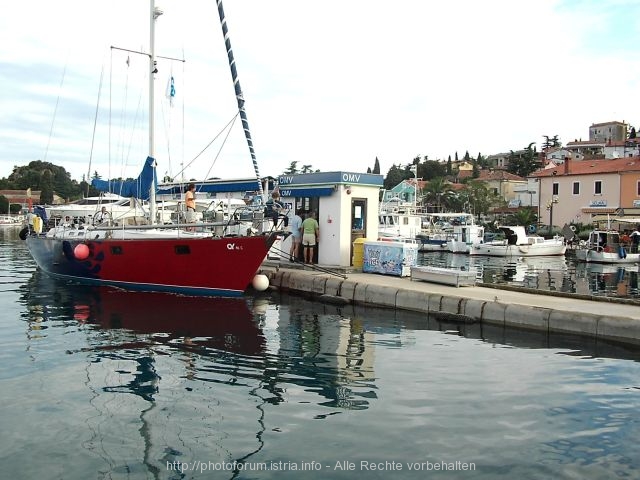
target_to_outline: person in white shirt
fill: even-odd
[[[302,219],[300,215],[302,209],[298,209],[291,218],[289,225],[292,237],[291,241],[290,254],[290,262],[297,261],[299,256],[299,249],[302,239]]]
[[[94,217],[94,224],[97,225],[107,224],[109,223],[111,219],[110,215],[105,206],[103,206],[100,212],[97,213]]]

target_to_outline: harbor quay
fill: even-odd
[[[320,301],[341,304],[350,304],[407,310],[426,313],[436,318],[465,322],[478,322],[543,331],[578,335],[611,341],[636,344],[640,345],[640,306],[636,303],[617,299],[569,295],[515,288],[496,288],[482,284],[473,286],[459,287],[413,280],[408,277],[402,277],[363,273],[357,271],[336,275],[327,270],[321,271],[297,268],[282,264],[264,262],[259,273],[267,275],[271,287],[280,291],[311,296]]]

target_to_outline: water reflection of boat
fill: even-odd
[[[568,270],[568,266],[564,256],[507,257],[477,256],[466,256],[446,254],[431,264],[438,266],[442,266],[460,269],[475,270],[479,279],[486,283],[501,283],[505,281],[522,284],[529,277],[539,276],[543,272],[552,272],[556,274],[564,275]]]
[[[108,288],[90,289],[90,296],[86,305],[77,302],[74,318],[92,324],[96,324],[105,329],[126,329],[138,333],[155,335],[154,339],[166,343],[177,339],[190,345],[196,344],[231,352],[252,355],[263,353],[265,342],[260,329],[255,321],[246,299],[214,297],[192,297],[150,292],[130,292]]]
[[[636,273],[640,271],[640,267],[635,264],[606,264],[592,263],[587,265],[583,264],[579,264],[576,268],[577,271],[584,271],[589,273],[604,274],[616,274],[621,271],[626,272],[634,272]]]

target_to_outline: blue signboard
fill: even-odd
[[[376,186],[381,187],[383,184],[383,176],[378,174],[359,173],[347,172],[317,172],[317,173],[290,175],[283,175],[278,178],[278,183],[281,188],[285,188],[289,185],[293,186],[298,185],[303,185],[307,186],[325,184],[340,184],[363,185]]]
[[[287,197],[306,198],[328,196],[332,195],[336,190],[333,186],[329,187],[315,187],[303,188],[279,188],[280,194],[283,197]]]

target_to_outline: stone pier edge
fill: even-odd
[[[478,300],[455,295],[445,295],[438,293],[431,293],[398,287],[364,283],[329,275],[292,270],[263,268],[260,272],[268,277],[271,287],[286,292],[301,293],[329,303],[367,305],[377,307],[398,309],[425,313],[445,319],[455,319],[465,321],[480,321],[492,324],[550,332],[566,333],[626,343],[640,344],[640,323],[635,319],[617,316],[605,316],[581,312],[569,312],[546,307],[536,307],[511,303],[503,303],[497,300]]]

